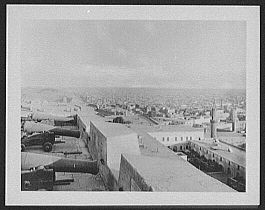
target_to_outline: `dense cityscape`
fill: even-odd
[[[70,103],[73,98],[77,98],[89,106],[94,107],[100,115],[105,116],[118,115],[122,116],[125,120],[130,118],[130,115],[140,115],[149,119],[153,124],[174,125],[182,124],[197,127],[207,127],[210,123],[211,110],[214,104],[217,109],[217,113],[219,124],[219,129],[230,131],[232,130],[233,112],[235,112],[238,123],[237,132],[246,133],[246,98],[244,90],[198,90],[188,89],[178,90],[170,89],[138,88],[88,88],[83,88],[79,90],[74,88],[67,92],[66,90],[46,89],[40,90],[41,95],[44,99],[40,99],[32,103],[37,103],[41,108],[41,103],[45,103],[45,94],[48,101],[52,99],[56,102]],[[31,96],[24,93],[22,95],[25,102],[29,101],[31,104]],[[49,94],[54,91],[56,93]],[[55,96],[56,98],[51,98]]]
[[[239,191],[245,191],[245,160],[246,138],[246,99],[244,90],[184,90],[143,88],[77,88],[65,89],[41,88],[22,88],[21,123],[22,151],[29,151],[33,154],[42,154],[44,153],[33,145],[42,145],[45,152],[50,152],[53,157],[83,159],[91,161],[97,160],[101,150],[94,143],[89,142],[95,138],[100,138],[100,135],[106,135],[106,142],[110,135],[123,137],[122,129],[137,133],[137,146],[133,144],[135,137],[129,137],[127,144],[118,140],[114,150],[110,150],[111,146],[107,146],[108,153],[119,152],[123,158],[123,153],[138,154],[141,161],[145,154],[152,154],[155,146],[157,155],[170,156],[170,150],[189,163],[207,175]],[[120,156],[114,158],[105,151],[101,154],[104,158],[99,160],[108,162],[107,166],[111,172],[105,174],[100,167],[84,173],[90,173],[90,179],[83,187],[77,186],[66,181],[52,181],[52,185],[47,186],[29,187],[22,186],[23,190],[36,190],[43,188],[57,190],[140,190],[147,191],[139,182],[126,189],[127,183],[123,183],[120,179],[124,176]],[[56,173],[58,177],[67,178],[62,180],[75,181],[64,174],[68,170],[73,177],[77,176],[74,169],[69,169],[66,165],[62,165]],[[42,132],[55,133],[55,140],[49,148],[43,139]],[[167,189],[150,183],[151,191],[177,191],[182,190],[177,188]],[[99,169],[100,178],[91,182],[91,174],[96,174]],[[77,183],[89,179],[86,177],[77,177]],[[121,148],[123,144],[132,145],[130,149]],[[120,125],[119,131],[111,128],[116,125]],[[113,179],[116,184],[110,184],[108,179]],[[200,151],[201,147],[205,148],[205,154]],[[211,151],[218,153],[210,157]],[[163,153],[159,154],[158,149],[163,149]],[[82,143],[78,140],[77,146],[73,146],[77,141],[77,137]],[[99,137],[96,137],[95,133],[100,132]],[[66,189],[66,183],[70,186]],[[155,161],[155,158],[149,161]]]

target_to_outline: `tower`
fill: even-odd
[[[211,112],[212,117],[210,121],[211,125],[211,138],[217,138],[216,126],[217,124],[216,115],[216,111],[215,100],[212,108],[212,114]]]
[[[235,132],[237,131],[237,121],[238,121],[236,109],[233,109],[232,112],[232,131]]]

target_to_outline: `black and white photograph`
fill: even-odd
[[[259,200],[259,19],[259,7],[153,6],[25,5],[13,5],[7,7],[7,96],[8,102],[7,121],[6,191],[13,195],[5,200],[12,204],[43,204],[93,205],[108,204],[143,205],[161,204],[165,205],[190,204],[258,204]],[[14,192],[18,192],[22,196],[14,196]],[[56,196],[49,191],[56,191]],[[45,199],[41,200],[42,193]]]

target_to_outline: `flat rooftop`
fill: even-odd
[[[147,132],[192,132],[203,131],[203,128],[195,128],[190,126],[184,125],[152,125],[153,126],[145,125],[136,125],[133,127],[136,127],[143,130]]]
[[[84,124],[85,124],[87,128],[89,128],[90,122],[90,121],[95,120],[101,121],[105,121],[107,119],[104,119],[104,118],[97,115],[96,114],[96,113],[93,108],[89,107],[82,107],[81,111],[80,111],[77,113],[80,118]]]
[[[128,128],[123,124],[117,123],[113,123],[97,120],[92,120],[91,123],[106,137],[113,137],[118,136],[127,135],[135,133],[135,132]]]
[[[154,191],[181,192],[237,192],[226,185],[215,179],[205,174],[190,164],[180,158],[173,158],[153,157],[141,155],[122,154],[125,158],[132,166],[144,179],[146,183],[153,187]]]
[[[215,149],[217,150],[211,149],[211,145],[212,147],[214,142],[213,140],[206,140],[200,141],[192,140],[189,142],[195,143],[200,146],[205,148],[218,155],[235,163],[238,165],[245,167],[246,167],[246,152],[235,147],[230,147],[232,150],[232,152],[230,152],[226,149],[228,149],[228,145],[220,142],[218,142],[218,144],[220,147],[220,149]]]

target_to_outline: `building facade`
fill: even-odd
[[[204,130],[202,129],[193,129],[195,130],[190,129],[186,131],[185,130],[179,131],[178,130],[174,131],[166,132],[167,131],[148,132],[147,133],[160,142],[166,146],[170,146],[171,147],[175,145],[187,144],[189,140],[200,140],[204,139]]]
[[[219,164],[222,165],[223,169],[221,170],[227,174],[232,176],[230,177],[242,176],[245,180],[246,174],[246,172],[244,163],[236,163],[229,158],[229,151],[227,151],[228,155],[222,155],[218,154],[217,150],[213,150],[203,146],[193,141],[189,143],[189,145],[190,149],[195,151],[201,155],[199,156],[203,156],[207,159],[214,161]]]

